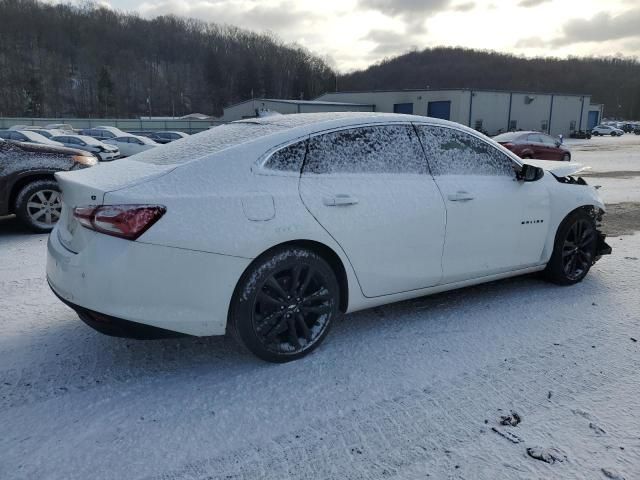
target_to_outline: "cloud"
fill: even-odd
[[[373,29],[360,40],[366,40],[374,43],[377,45],[369,52],[376,57],[396,55],[410,50],[414,50],[418,48],[415,44],[411,43],[411,38],[404,34],[389,30]]]
[[[535,7],[542,4],[552,1],[553,0],[521,0],[518,4],[518,6],[528,8]]]
[[[265,4],[259,1],[252,0],[241,2],[230,0],[202,0],[193,2],[184,0],[163,0],[159,1],[148,1],[141,4],[137,10],[141,15],[150,18],[167,14],[174,14],[222,24],[236,25],[248,29],[260,31],[279,31],[286,30],[296,32],[303,30],[324,17],[320,13],[300,9],[294,0],[287,0],[277,3]]]
[[[459,4],[452,6],[452,9],[459,12],[466,12],[474,9],[476,6],[474,2],[467,2],[465,3]]]
[[[563,35],[550,41],[552,46],[562,46],[586,42],[601,42],[636,37],[640,37],[640,8],[636,8],[614,16],[606,12],[599,13],[590,19],[574,19],[566,23],[562,29]]]
[[[624,39],[630,40],[627,44],[640,44],[640,8],[614,16],[606,12],[599,13],[589,19],[572,19],[562,26],[560,35],[554,38],[544,39],[540,37],[529,37],[518,40],[514,45],[515,48],[557,48],[576,44],[594,42],[604,43]]]
[[[411,31],[422,32],[426,31],[424,25],[426,18],[440,11],[446,10],[452,0],[359,0],[359,6],[368,9],[378,11],[388,16],[401,19]]]

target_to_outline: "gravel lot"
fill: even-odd
[[[91,330],[49,292],[44,276],[46,236],[25,233],[11,217],[0,222],[0,479],[207,479],[211,478],[460,479],[631,479],[640,478],[640,265],[640,201],[640,136],[570,141],[575,161],[593,166],[588,182],[599,186],[610,207],[606,225],[615,254],[599,262],[582,284],[559,289],[532,276],[504,281],[378,308],[343,317],[319,351],[300,361],[283,365],[263,364],[226,338],[186,339],[142,342],[105,337]]]

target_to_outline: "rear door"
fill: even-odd
[[[514,270],[539,264],[548,230],[550,214],[550,199],[543,182],[521,182],[516,180],[513,160],[493,145],[477,136],[454,128],[428,125],[418,125],[417,130],[436,182],[445,200],[447,219],[445,245],[443,255],[443,283],[456,282]]]
[[[299,187],[301,197],[308,210],[343,249],[355,271],[364,295],[373,297],[428,287],[439,283],[442,275],[441,261],[445,230],[445,214],[444,203],[433,178],[429,173],[426,161],[413,127],[409,124],[393,124],[356,127],[311,136],[301,175]]]

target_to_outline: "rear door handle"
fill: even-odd
[[[448,200],[450,201],[461,202],[465,202],[473,200],[474,198],[472,195],[465,191],[458,191],[457,193],[448,195]]]
[[[325,206],[346,206],[358,204],[358,200],[354,197],[348,194],[336,194],[336,195],[324,197],[323,202]]]

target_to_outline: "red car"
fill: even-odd
[[[559,139],[543,133],[532,131],[519,131],[517,132],[509,132],[501,134],[493,138],[494,140],[524,159],[535,159],[548,160],[571,161],[571,154],[568,148],[563,145]]]

